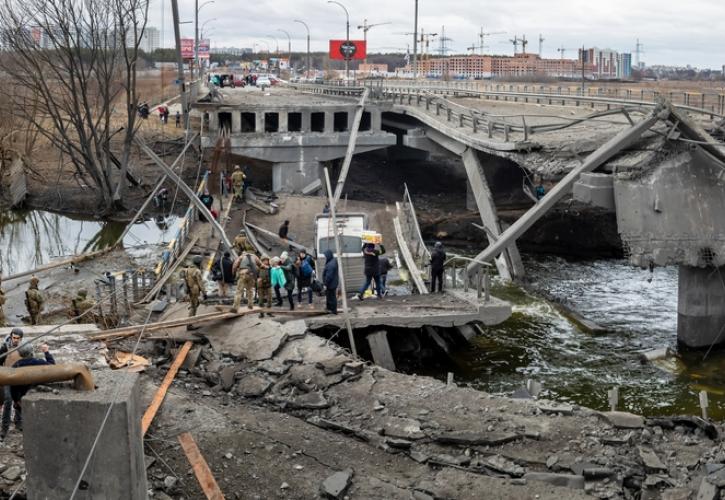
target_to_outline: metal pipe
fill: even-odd
[[[87,366],[81,363],[68,363],[66,364],[31,366],[15,368],[0,367],[0,385],[5,386],[11,386],[41,384],[71,380],[73,380],[75,389],[86,391],[93,391],[95,387],[91,373]]]

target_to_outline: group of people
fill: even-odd
[[[21,328],[13,328],[10,334],[4,340],[0,346],[0,364],[7,368],[20,368],[28,366],[51,365],[56,363],[46,344],[41,344],[40,349],[44,356],[44,359],[35,358],[33,345],[29,342],[23,343],[24,333]],[[9,431],[11,421],[13,422],[16,430],[22,431],[22,399],[32,386],[28,385],[15,385],[13,386],[3,386],[0,392],[0,400],[2,404],[2,416],[0,432],[0,441],[4,440]]]

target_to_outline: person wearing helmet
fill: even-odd
[[[5,325],[5,316],[4,312],[3,307],[6,301],[5,294],[1,287],[2,282],[0,277],[0,327],[4,327]]]
[[[246,177],[242,171],[239,165],[235,165],[233,173],[231,174],[232,186],[233,184],[234,199],[240,201],[244,201],[244,184]]]
[[[238,255],[240,255],[246,252],[254,253],[255,251],[253,247],[247,238],[246,233],[244,229],[240,229],[239,234],[235,237],[233,241],[233,245]]]
[[[95,322],[95,319],[90,312],[81,318],[78,317],[95,307],[95,301],[89,298],[87,290],[82,288],[77,291],[77,296],[71,301],[73,317],[79,318],[75,320],[78,323],[82,323]]]
[[[31,325],[37,325],[38,323],[40,314],[45,300],[42,293],[38,290],[39,280],[37,277],[33,276],[30,281],[28,290],[26,292],[26,298],[25,303],[30,317]]]
[[[207,298],[200,268],[203,260],[201,256],[195,256],[192,261],[193,265],[187,267],[184,271],[184,277],[190,304],[190,317],[196,316],[200,295],[203,295],[204,299]],[[187,329],[192,329],[191,325],[187,325]]]
[[[17,327],[12,329],[10,334],[4,340],[0,346],[0,365],[10,368],[20,359],[20,355],[17,349],[20,345],[24,337],[24,333],[22,329]],[[2,426],[0,430],[0,441],[4,439],[9,429],[11,420],[13,406],[12,401],[11,386],[3,386],[0,394],[2,397]],[[16,413],[14,421],[16,426],[18,426],[18,417]]]
[[[241,304],[243,293],[246,293],[247,303],[248,309],[252,309],[254,301],[254,294],[261,263],[257,256],[250,252],[245,252],[237,258],[233,265],[232,271],[237,276],[237,280],[235,296],[232,311],[236,313]]]

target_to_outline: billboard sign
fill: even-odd
[[[210,39],[199,39],[198,55],[199,59],[210,59]]]
[[[362,40],[329,40],[329,57],[333,60],[362,60],[366,58],[366,42]]]
[[[181,55],[182,59],[194,59],[194,38],[181,38],[180,42],[181,44]]]

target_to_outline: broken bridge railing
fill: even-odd
[[[397,215],[393,220],[396,237],[401,254],[415,286],[419,293],[424,294],[428,293],[424,277],[429,275],[430,253],[423,240],[414,207],[407,185],[405,185],[402,202],[396,202]]]
[[[182,254],[190,238],[190,233],[194,223],[198,218],[198,209],[194,203],[191,201],[183,218],[179,221],[179,225],[176,233],[174,237],[169,243],[167,247],[162,253],[161,258],[155,268],[155,274],[157,279],[164,275],[167,270],[171,267]],[[196,196],[201,195],[207,186],[209,174],[207,170],[203,176],[196,191]]]
[[[450,258],[445,262],[444,279],[445,285],[453,289],[462,289],[465,293],[469,292],[471,287],[475,287],[476,294],[479,301],[489,302],[491,300],[490,289],[490,272],[492,264],[456,254],[452,254]],[[471,275],[468,268],[468,264],[472,262],[482,264]],[[458,263],[463,263],[460,267]]]

